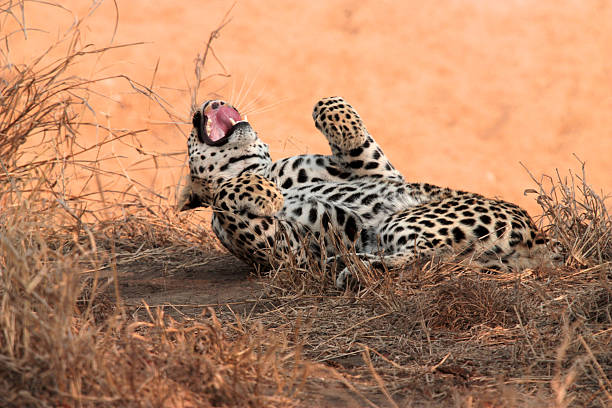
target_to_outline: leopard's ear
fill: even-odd
[[[197,195],[193,193],[192,186],[190,182],[183,187],[178,197],[176,206],[176,210],[180,212],[200,207],[204,207],[206,206]]]

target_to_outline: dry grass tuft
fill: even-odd
[[[476,278],[463,277],[439,284],[428,296],[434,300],[433,304],[428,307],[427,313],[429,326],[433,328],[442,328],[454,331],[469,330],[480,325],[491,327],[499,326],[504,327],[517,325],[517,308],[524,309],[526,299],[512,287],[504,287],[495,282],[486,281]]]
[[[559,241],[568,251],[569,257],[568,264],[573,265],[587,266],[600,265],[612,261],[612,218],[609,213],[606,201],[610,197],[598,193],[588,184],[586,178],[585,163],[577,159],[581,167],[580,173],[569,172],[568,176],[563,176],[557,171],[555,177],[545,176],[538,180],[530,173],[531,177],[537,185],[537,189],[527,189],[526,193],[536,194],[538,203],[542,208],[543,212],[542,217],[548,234]]]

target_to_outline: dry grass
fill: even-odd
[[[123,191],[107,191],[99,180],[110,175],[102,167],[101,148],[123,138],[136,137],[144,130],[118,131],[90,121],[94,107],[89,97],[98,92],[94,85],[109,78],[83,79],[73,73],[74,64],[94,62],[99,55],[121,45],[99,48],[80,45],[80,20],[56,44],[21,67],[9,61],[11,39],[7,37],[2,52],[0,123],[0,360],[0,406],[216,406],[221,405],[290,406],[308,367],[287,343],[286,335],[269,336],[261,325],[243,321],[237,316],[221,323],[212,309],[202,309],[196,319],[173,320],[160,308],[150,309],[141,301],[142,318],[132,315],[120,296],[119,275],[122,266],[154,259],[165,264],[166,271],[188,268],[216,251],[210,234],[195,222],[178,218],[169,202],[152,205],[160,196],[138,184],[124,171],[110,176],[125,179],[127,186]],[[94,145],[85,145],[79,136],[85,127],[104,129],[107,136]],[[21,1],[4,4],[2,18],[9,19],[23,11]],[[159,103],[154,92],[123,76],[131,88]],[[83,193],[89,184],[98,186],[98,192]]]
[[[170,291],[152,281],[176,283],[190,274],[201,274],[206,263],[223,256],[198,215],[176,215],[172,204],[133,180],[126,170],[110,175],[102,169],[99,148],[126,137],[138,137],[141,131],[106,130],[109,136],[92,147],[80,143],[81,128],[99,125],[84,118],[93,107],[89,99],[97,80],[81,79],[69,72],[73,63],[96,56],[109,48],[80,49],[78,25],[56,46],[69,47],[62,58],[50,59],[51,51],[20,67],[10,64],[3,49],[0,165],[0,405],[5,406],[368,406],[563,407],[574,406],[609,407],[612,398],[612,223],[604,197],[588,186],[583,165],[579,174],[542,179],[532,191],[542,206],[544,229],[561,242],[568,255],[567,265],[560,269],[527,271],[520,275],[489,276],[451,264],[421,264],[399,271],[372,271],[354,264],[362,287],[357,292],[338,293],[330,276],[316,267],[298,269],[294,266],[281,267],[253,283],[242,279],[232,289],[257,283],[258,289],[231,302],[174,302]],[[113,193],[101,187],[94,194],[71,190],[71,182],[101,186],[101,177],[123,178],[127,188]],[[195,92],[203,82],[207,50],[197,60]],[[130,87],[159,103],[152,90],[124,77]],[[142,297],[169,294],[163,303],[149,307]],[[127,295],[126,284],[142,285],[135,295]],[[189,293],[215,291],[208,286],[197,286]],[[7,10],[17,12],[21,2],[15,2]],[[220,32],[213,32],[208,47]]]

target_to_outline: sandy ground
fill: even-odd
[[[202,51],[211,31],[217,27],[228,13],[231,20],[213,45],[218,62],[210,58],[205,75],[219,74],[201,84],[198,101],[222,96],[248,112],[250,121],[268,143],[275,158],[306,152],[329,152],[324,138],[313,127],[310,113],[314,102],[321,97],[341,94],[358,109],[370,131],[409,181],[422,181],[474,191],[514,201],[537,213],[533,198],[522,193],[533,184],[519,162],[523,163],[537,176],[579,167],[573,153],[586,162],[591,182],[598,189],[612,191],[612,24],[612,5],[604,1],[521,1],[495,2],[473,0],[426,3],[415,1],[324,1],[300,2],[244,0],[236,3],[221,0],[172,2],[141,0],[119,1],[117,11],[112,1],[103,2],[82,25],[82,44],[94,42],[97,46],[144,42],[136,46],[107,51],[93,66],[76,66],[79,75],[97,77],[124,74],[155,89],[186,123],[180,124],[181,132],[188,132],[190,97],[186,87],[193,82],[194,58]],[[185,137],[154,104],[138,95],[122,79],[105,80],[100,89],[111,98],[96,100],[96,121],[116,127],[151,129],[139,138],[146,151],[174,154],[157,165],[170,167],[162,172],[140,164],[143,157],[132,148],[119,144],[113,150],[122,156],[121,163],[136,179],[169,196],[184,169]],[[47,30],[29,32],[28,41],[15,38],[12,60],[16,62],[45,48],[52,39],[60,37],[76,16],[83,17],[91,4],[82,0],[63,1],[74,14],[30,2],[26,8],[26,25]],[[90,132],[92,142],[101,135]],[[117,12],[120,18],[114,31]]]

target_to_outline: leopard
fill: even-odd
[[[312,114],[314,124],[327,140],[332,154],[303,154],[272,161],[267,144],[261,140],[249,121],[231,104],[222,100],[208,100],[193,111],[192,129],[188,138],[189,177],[178,201],[178,209],[182,211],[200,207],[212,207],[212,229],[224,247],[237,257],[257,268],[267,269],[288,263],[304,266],[315,259],[323,269],[338,262],[342,267],[334,282],[337,289],[345,289],[357,279],[347,258],[349,251],[366,267],[391,269],[404,267],[420,260],[454,258],[490,273],[503,273],[559,264],[562,260],[559,251],[536,225],[527,212],[516,204],[483,195],[421,182],[407,182],[369,132],[357,111],[341,97],[329,97],[316,101]]]

